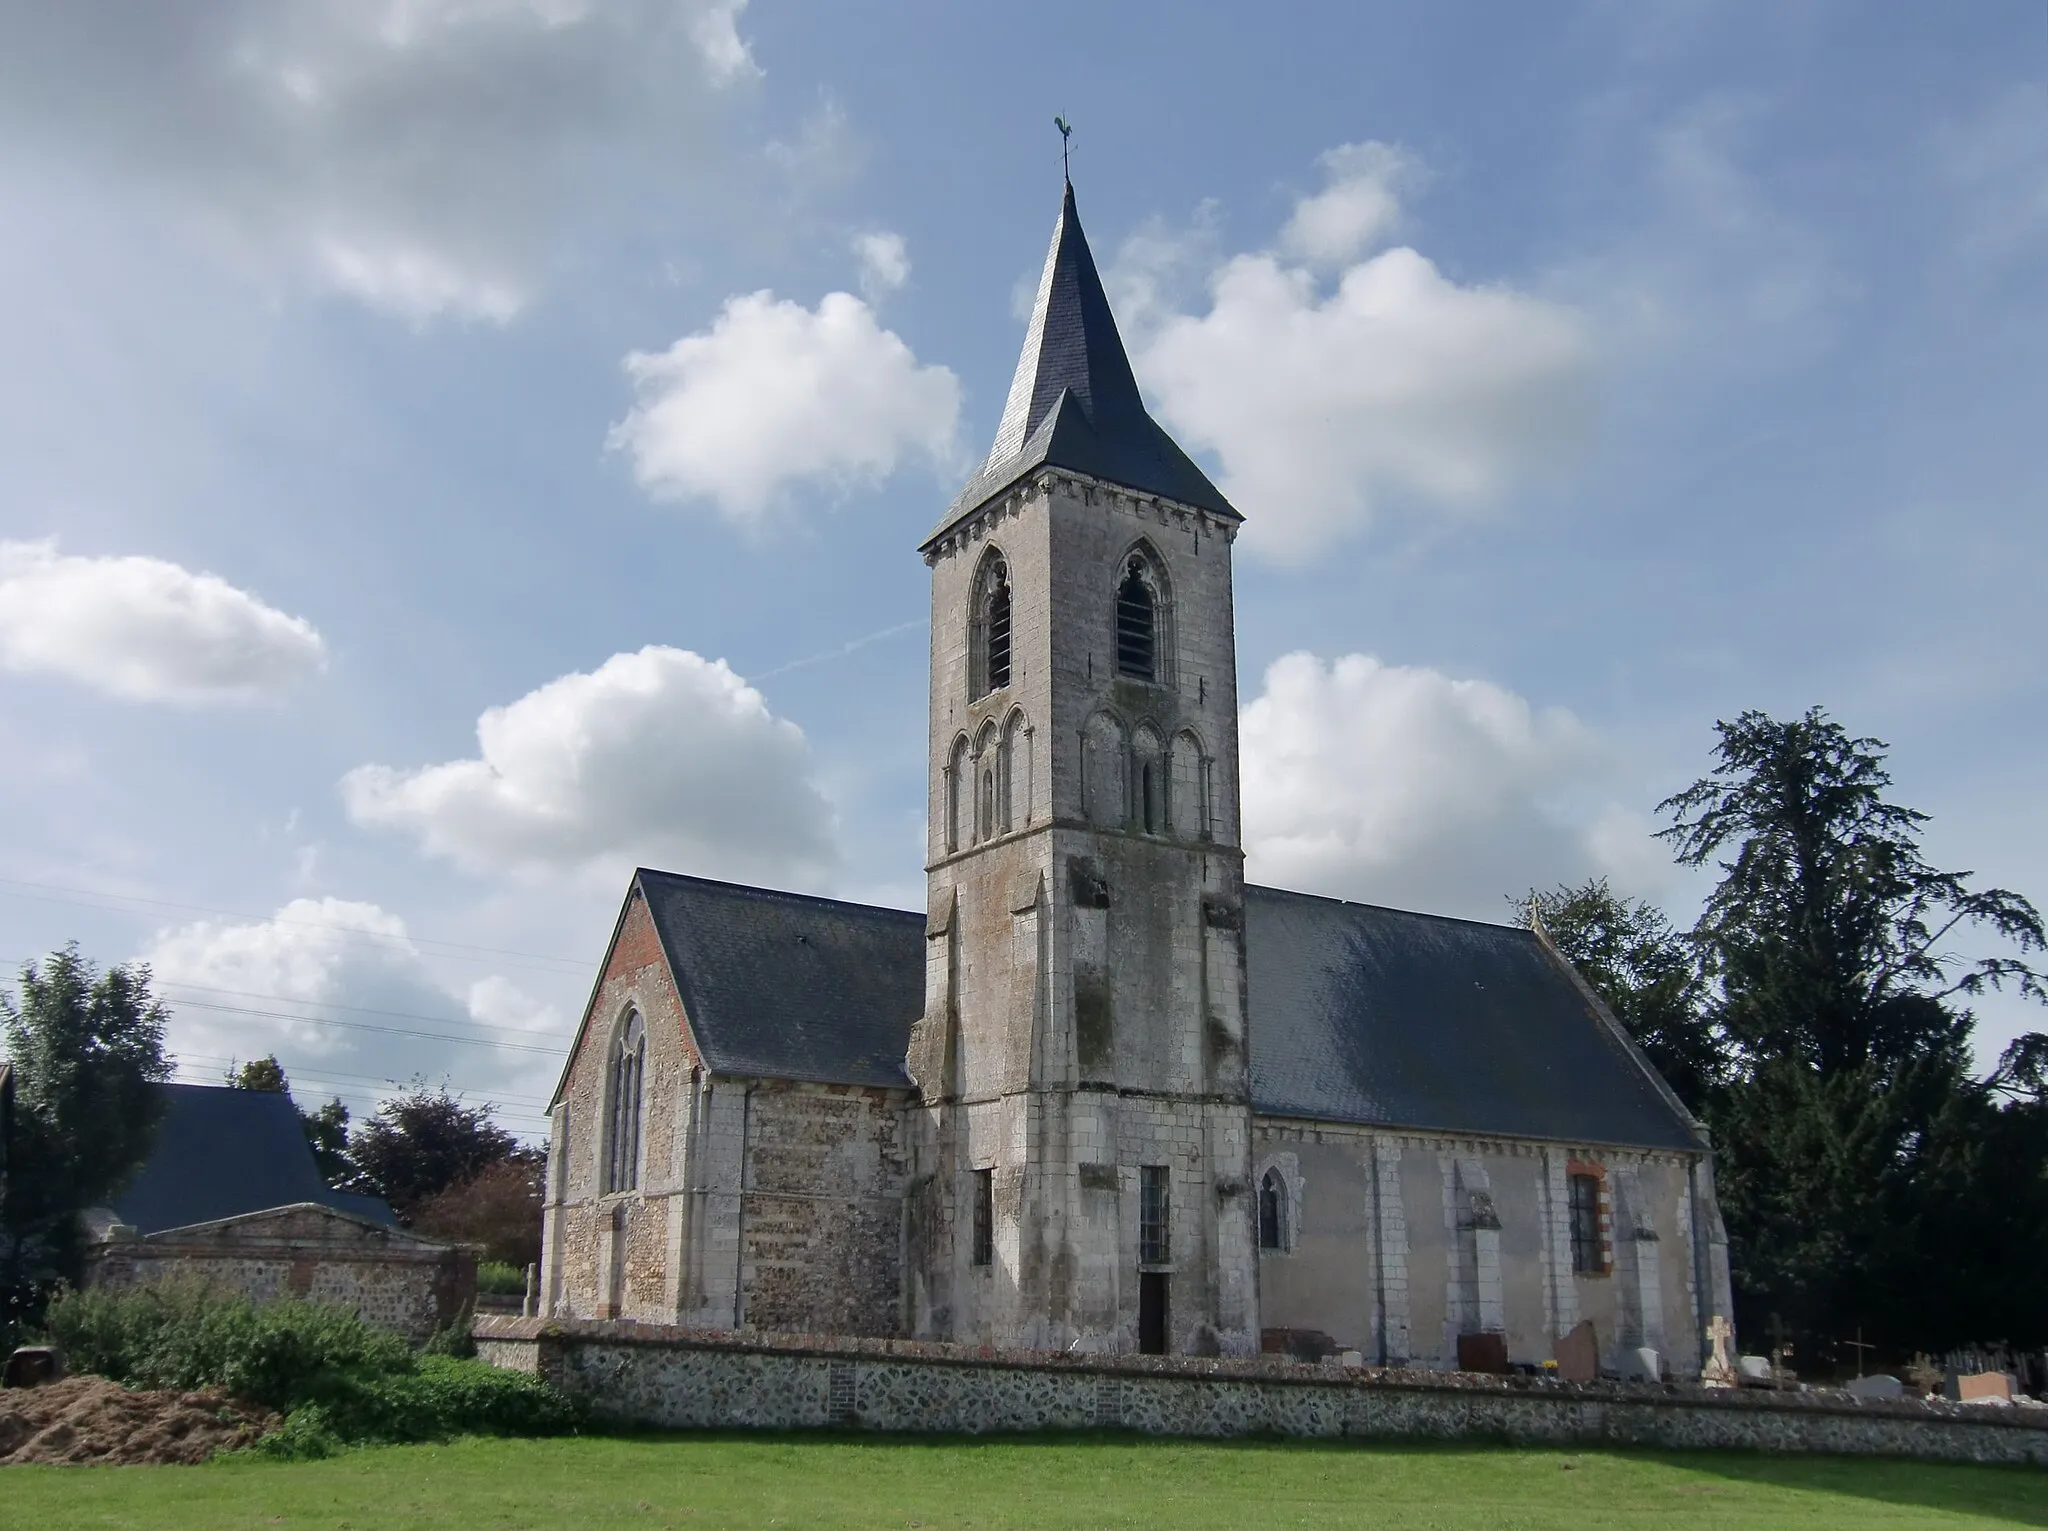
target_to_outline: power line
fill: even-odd
[[[328,1086],[359,1086],[380,1091],[401,1092],[410,1088],[410,1082],[322,1069],[316,1067],[307,1071],[294,1067],[285,1070],[291,1084],[303,1082]],[[521,1095],[506,1095],[486,1090],[451,1086],[451,1093],[459,1097],[479,1097],[494,1105],[523,1105],[543,1110],[548,1103],[540,1098]],[[180,1052],[177,1056],[178,1065],[203,1064],[221,1069],[224,1076],[228,1069],[255,1060],[197,1052]]]
[[[181,1001],[185,1008],[331,1027],[342,1029],[522,1052],[559,1055],[565,1045],[541,1046],[506,1042],[486,1037],[468,1037],[408,1028],[390,1027],[248,1007],[229,1006],[203,1001]]]
[[[391,949],[444,948],[433,954],[454,957],[470,953],[542,963],[587,972],[597,965],[589,961],[444,940],[413,934],[397,935],[365,930],[333,921],[259,914],[134,895],[102,892],[22,879],[0,878],[0,892],[39,901],[132,914],[143,912],[124,906],[137,905],[253,922],[317,929]]]
[[[547,1033],[499,1023],[351,1005],[338,1001],[302,999],[294,996],[167,981],[159,985],[160,997],[171,1003],[173,1011],[191,1009],[315,1024],[521,1050],[557,1052],[573,1039],[573,1027],[552,1047],[536,1047],[482,1037],[463,1037],[408,1028],[388,1028],[330,1019],[319,1015],[222,1004],[216,1001],[182,997],[169,991],[184,990],[347,1011],[352,1013],[426,1022],[433,1025],[455,1025],[521,1037],[546,1037]]]

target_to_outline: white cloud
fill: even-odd
[[[410,831],[426,851],[476,871],[585,872],[608,879],[636,863],[680,871],[758,880],[805,881],[833,860],[833,815],[812,777],[810,748],[798,726],[771,713],[762,697],[724,664],[675,648],[650,647],[611,658],[593,672],[567,675],[480,717],[480,756],[406,771],[374,764],[351,771],[341,783],[347,809],[357,823]]]
[[[1322,192],[1299,201],[1281,235],[1282,250],[1318,267],[1341,267],[1383,243],[1401,222],[1400,188],[1419,178],[1419,165],[1400,149],[1377,141],[1339,146],[1320,157],[1329,183]]]
[[[1594,358],[1590,328],[1572,308],[1504,286],[1461,286],[1411,247],[1363,253],[1399,223],[1398,186],[1420,173],[1402,152],[1380,144],[1349,145],[1325,157],[1331,186],[1298,203],[1275,251],[1240,255],[1213,265],[1206,286],[1207,311],[1184,312],[1168,293],[1176,259],[1153,235],[1133,254],[1140,271],[1119,274],[1119,287],[1141,297],[1132,324],[1135,363],[1166,424],[1190,447],[1215,451],[1223,468],[1223,488],[1246,514],[1250,545],[1284,558],[1304,558],[1364,525],[1388,503],[1410,502],[1458,511],[1478,509],[1566,457],[1585,431]]]
[[[54,542],[0,542],[0,666],[19,672],[51,672],[122,698],[188,703],[246,702],[276,697],[325,668],[325,643],[309,621],[285,614],[215,575],[150,557],[86,557],[61,555]]]
[[[598,204],[628,207],[709,154],[709,119],[715,100],[758,73],[736,26],[745,0],[184,0],[173,6],[138,6],[119,0],[65,0],[65,4],[8,6],[7,46],[0,50],[0,140],[25,159],[114,175],[205,229],[241,257],[292,265],[356,299],[417,320],[442,315],[503,320],[525,301],[577,212]]]
[[[860,234],[852,243],[861,268],[859,282],[863,294],[870,303],[878,303],[883,296],[900,288],[907,282],[911,270],[904,236],[886,230]]]
[[[1499,922],[1509,916],[1505,897],[1598,873],[1635,888],[1649,866],[1647,825],[1596,795],[1609,753],[1596,734],[1565,709],[1532,707],[1523,697],[1485,680],[1456,679],[1429,668],[1391,666],[1364,654],[1330,660],[1295,652],[1269,666],[1261,693],[1243,709],[1241,724],[1243,812],[1249,875],[1265,884]]]
[[[845,292],[829,293],[814,311],[762,291],[729,299],[710,329],[680,338],[663,353],[631,353],[624,364],[640,395],[634,409],[611,431],[610,444],[631,454],[638,483],[657,499],[707,500],[734,522],[759,522],[795,484],[816,484],[834,491],[882,481],[913,457],[943,468],[954,462],[960,382],[945,366],[921,365],[901,337],[880,327],[869,304]]]
[[[168,1041],[186,1079],[222,1078],[229,1063],[275,1054],[285,1066],[301,1106],[339,1092],[358,1115],[415,1077],[442,1082],[476,1098],[508,1098],[507,1121],[517,1130],[532,1130],[566,1039],[566,1019],[500,975],[464,983],[439,976],[412,940],[402,919],[373,903],[331,898],[292,900],[266,921],[208,920],[165,929],[141,953],[173,1013]]]

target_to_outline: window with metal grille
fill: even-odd
[[[1284,1250],[1286,1246],[1286,1191],[1277,1169],[1268,1169],[1260,1181],[1258,1202],[1259,1232],[1259,1248],[1267,1250]]]
[[[1145,1166],[1141,1168],[1140,1241],[1140,1262],[1147,1264],[1164,1264],[1171,1260],[1170,1219],[1170,1169],[1166,1166]]]
[[[989,1266],[993,1264],[993,1169],[976,1169],[973,1174],[972,1241],[971,1263],[976,1266]]]
[[[1156,679],[1157,659],[1157,600],[1142,559],[1134,556],[1129,562],[1116,596],[1115,631],[1117,666],[1119,675],[1150,681]]]
[[[1580,1274],[1599,1274],[1606,1269],[1601,1236],[1599,1206],[1600,1181],[1596,1175],[1574,1174],[1569,1177],[1569,1203],[1572,1258],[1574,1272]]]
[[[636,1189],[639,1158],[646,1042],[644,1027],[636,1010],[629,1014],[614,1040],[606,1071],[606,1128],[603,1191],[609,1193]]]

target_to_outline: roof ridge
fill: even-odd
[[[888,906],[761,885],[705,877],[695,874],[671,872],[639,866],[635,871],[635,879],[652,878],[674,883],[686,883],[699,888],[727,891],[757,897],[876,913],[921,920],[925,917],[922,911],[897,909]]]
[[[1247,893],[1275,894],[1297,899],[1308,900],[1349,908],[1369,910],[1399,916],[1522,934],[1533,934],[1527,927],[1423,910],[1410,909],[1329,895],[1247,882],[1244,887]]]

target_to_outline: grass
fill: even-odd
[[[1292,1443],[1139,1442],[1124,1438],[945,1440],[830,1436],[647,1435],[537,1440],[467,1438],[446,1445],[378,1447],[311,1464],[228,1458],[200,1468],[10,1468],[0,1481],[6,1523],[30,1528],[143,1527],[501,1528],[900,1527],[1204,1527],[1595,1528],[1836,1528],[2048,1526],[2048,1474],[2037,1470],[1818,1458]]]

